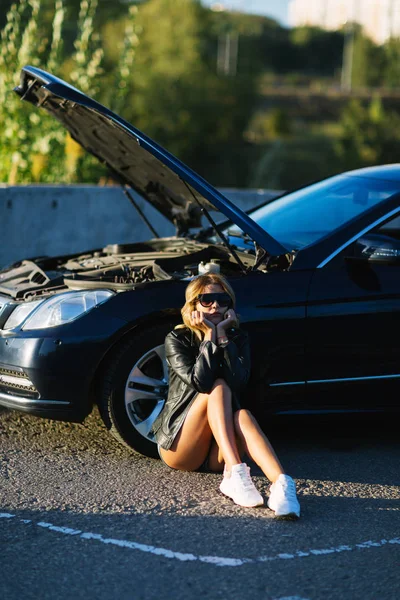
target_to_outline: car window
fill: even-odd
[[[281,197],[254,211],[250,215],[260,226],[284,246],[294,249],[300,249],[317,241],[362,213],[400,191],[400,183],[358,176],[340,175]]]
[[[386,235],[394,238],[400,240],[400,216],[396,215],[396,216],[378,227],[373,231],[382,235]]]

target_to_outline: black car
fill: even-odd
[[[52,113],[84,148],[99,158],[130,193],[133,204],[138,193],[175,224],[177,236],[98,248],[89,253],[22,260],[0,271],[0,405],[48,418],[82,422],[96,404],[108,429],[122,442],[144,455],[156,456],[156,447],[148,431],[162,407],[167,393],[168,380],[163,348],[164,336],[179,322],[186,284],[204,268],[214,268],[227,276],[236,293],[242,327],[250,333],[252,348],[252,373],[248,397],[250,407],[260,419],[277,414],[398,411],[400,384],[400,164],[385,165],[343,173],[282,196],[246,214],[194,172],[124,120],[58,78],[33,67],[25,67],[17,91],[21,98]]]

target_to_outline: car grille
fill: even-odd
[[[0,366],[0,393],[23,397],[36,399],[40,397],[40,396],[37,390],[26,374],[21,369],[20,371]],[[0,295],[0,330],[4,323],[2,322],[8,318],[9,309],[7,311],[7,306],[10,302],[10,298],[6,296]],[[4,315],[2,320],[2,312],[5,311]]]
[[[39,398],[39,394],[32,382],[30,380],[24,372],[4,368],[0,367],[0,392],[30,398]]]

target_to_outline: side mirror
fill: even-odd
[[[355,243],[354,252],[354,256],[348,258],[353,258],[359,261],[365,261],[369,263],[380,263],[385,264],[400,265],[400,240],[389,236],[369,233],[362,237]]]

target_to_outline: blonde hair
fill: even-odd
[[[202,329],[192,326],[190,322],[191,313],[197,303],[198,295],[202,293],[205,287],[211,285],[220,285],[224,291],[229,295],[232,301],[232,308],[235,310],[236,301],[235,294],[229,283],[223,275],[213,273],[209,273],[198,276],[189,283],[185,291],[185,303],[181,310],[183,324],[177,326],[176,328],[186,327],[193,331],[201,340],[204,333]]]

